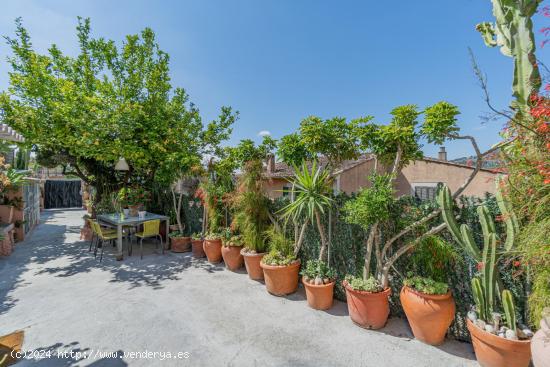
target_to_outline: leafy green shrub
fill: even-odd
[[[191,235],[193,241],[194,240],[201,240],[202,238],[202,234],[200,232],[196,232]]]
[[[359,277],[348,275],[345,280],[351,288],[357,291],[365,291],[375,293],[383,291],[383,287],[381,286],[380,282],[373,277],[372,276],[366,279]]]
[[[290,265],[296,261],[297,261],[295,257],[292,255],[287,255],[274,251],[270,251],[268,254],[263,257],[262,262],[265,264],[275,266],[285,266]]]
[[[205,235],[205,240],[218,240],[223,238],[223,234],[219,232],[210,232]]]
[[[167,235],[171,238],[178,238],[187,237],[184,232],[176,231],[172,231],[174,232],[171,232]]]
[[[454,262],[462,262],[462,258],[450,242],[438,236],[429,236],[420,242],[415,248],[409,259],[410,271],[414,274],[433,279],[439,282],[447,282],[448,278],[448,271]]]
[[[271,265],[289,265],[296,261],[296,257],[294,254],[293,242],[287,238],[283,232],[272,227],[264,233],[267,242],[269,243],[270,251],[267,255],[265,255],[262,261],[266,264]]]
[[[315,280],[319,277],[323,283],[328,283],[323,280],[328,280],[329,283],[335,279],[335,274],[334,270],[329,267],[328,264],[323,261],[319,260],[310,260],[306,262],[306,267],[300,272],[304,277],[306,281],[311,280]]]
[[[404,279],[403,283],[404,285],[421,293],[424,293],[430,295],[445,295],[448,291],[448,285],[442,282],[438,282],[430,278],[423,277],[419,276],[415,276]]]

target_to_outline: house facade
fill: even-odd
[[[446,160],[446,153],[443,148],[438,158],[425,158],[414,161],[402,169],[396,181],[395,188],[397,196],[408,195],[416,196],[423,200],[435,198],[436,189],[439,184],[446,184],[452,192],[456,191],[465,181],[472,172],[474,168],[470,166]],[[356,160],[342,162],[339,168],[333,174],[335,192],[343,192],[349,194],[358,192],[362,188],[371,186],[368,178],[373,172],[375,168],[375,159],[370,155],[364,155]],[[273,199],[288,195],[291,187],[289,181],[294,175],[293,169],[284,163],[280,162],[276,163],[274,157],[270,157],[266,165],[264,186],[267,196]],[[498,173],[487,169],[481,169],[462,195],[482,197],[487,193],[495,193],[495,180]],[[327,162],[320,161],[321,166]]]

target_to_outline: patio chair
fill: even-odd
[[[151,220],[143,223],[143,231],[135,233],[136,238],[140,238],[140,256],[143,260],[143,240],[147,238],[152,238],[159,239],[163,255],[164,253],[164,247],[161,234],[160,236],[160,220]],[[129,254],[131,254],[132,250],[132,245],[130,245]]]
[[[97,257],[97,250],[99,245],[101,244],[100,262],[101,262],[105,246],[105,242],[111,243],[117,240],[117,235],[116,231],[111,231],[102,229],[100,224],[93,220],[92,225],[93,230],[97,236],[97,240],[94,249],[94,256]]]
[[[91,252],[93,244],[95,239],[96,241],[98,237],[95,229],[93,225],[93,223],[97,223],[97,221],[93,219],[89,218],[88,217],[88,222],[92,231],[92,234],[90,242],[89,251],[87,252]],[[110,234],[115,233],[116,235],[116,231],[115,229],[107,228],[102,228],[102,233],[106,234]]]

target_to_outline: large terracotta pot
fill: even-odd
[[[389,303],[388,298],[391,292],[391,288],[387,288],[380,292],[375,293],[364,291],[353,290],[345,280],[343,283],[346,291],[346,296],[349,314],[352,321],[361,327],[369,329],[380,329],[386,324],[389,314]]]
[[[267,291],[272,294],[278,296],[282,296],[294,293],[297,289],[298,283],[300,264],[300,259],[291,264],[286,266],[275,266],[264,264],[263,261],[259,264],[263,270],[265,282]]]
[[[541,328],[537,331],[531,341],[531,347],[533,363],[535,367],[550,367],[550,325],[543,318],[540,323]]]
[[[264,280],[264,274],[263,270],[260,266],[260,263],[265,254],[266,253],[254,253],[250,252],[245,249],[242,249],[241,252],[244,258],[245,267],[250,279],[255,280]]]
[[[244,260],[241,254],[242,246],[223,246],[221,252],[222,250],[222,255],[224,262],[226,266],[229,270],[233,271],[237,270],[243,266]]]
[[[191,251],[191,238],[189,237],[170,237],[171,245],[171,251],[174,252],[178,253],[187,252]]]
[[[455,313],[455,303],[450,291],[444,295],[430,295],[419,292],[405,286],[400,293],[400,300],[414,335],[416,339],[431,345],[439,345],[443,343],[448,328],[454,319]]]
[[[222,261],[222,255],[221,251],[222,243],[221,239],[217,239],[211,240],[205,239],[203,243],[203,248],[209,262],[214,263],[218,263]]]
[[[192,240],[191,242],[192,248],[192,252],[194,257],[199,258],[204,258],[206,255],[203,248],[203,241],[201,240]]]
[[[308,282],[302,276],[302,282],[305,288],[307,301],[309,306],[314,309],[321,310],[326,310],[331,308],[333,304],[333,294],[335,282],[333,281],[327,284],[316,285]]]
[[[528,367],[531,357],[530,340],[512,340],[503,338],[485,331],[476,326],[468,319],[466,324],[471,335],[473,346],[478,363],[483,367]]]

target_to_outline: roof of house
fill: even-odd
[[[294,168],[283,162],[276,162],[273,172],[269,172],[266,168],[263,175],[268,178],[279,178],[283,179],[293,177],[294,175]],[[352,160],[346,160],[342,162],[337,170],[332,174],[336,175],[351,169],[368,161],[375,158],[372,154],[363,154],[358,159]],[[454,166],[470,169],[474,169],[475,167],[464,164],[429,157],[425,157],[419,160],[421,160],[432,163],[444,164]],[[324,157],[319,157],[318,163],[320,167],[326,167],[328,160]],[[487,172],[496,173],[494,170],[482,168],[482,170]],[[308,162],[308,167],[312,164]]]

